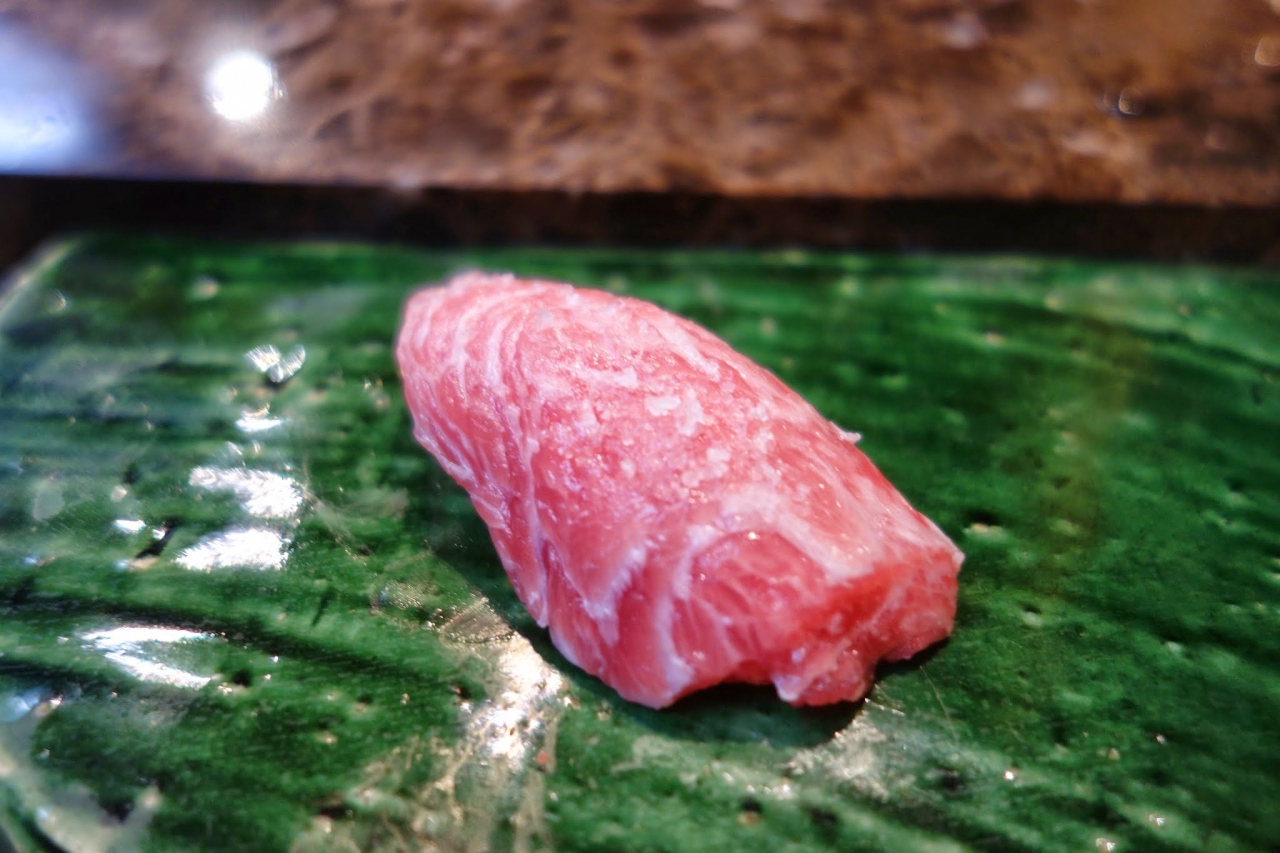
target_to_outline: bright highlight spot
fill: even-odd
[[[289,540],[277,531],[258,527],[252,527],[225,531],[203,537],[193,545],[183,550],[175,559],[177,565],[193,571],[211,571],[217,569],[242,568],[265,570],[281,569],[286,562]]]
[[[139,519],[118,518],[114,520],[113,525],[120,532],[128,534],[136,534],[142,531],[146,526],[146,521]]]
[[[210,681],[211,676],[202,676],[152,659],[156,650],[150,647],[214,639],[214,635],[179,629],[138,626],[127,626],[83,635],[89,647],[104,653],[105,658],[141,680],[198,690]]]
[[[30,37],[6,25],[4,17],[0,15],[0,171],[30,172],[65,169],[92,159],[102,144],[90,108],[93,97],[93,85],[75,64]]]
[[[205,93],[210,106],[221,116],[232,121],[244,121],[258,116],[265,112],[271,102],[283,94],[274,65],[265,57],[253,51],[239,50],[222,55],[213,65],[205,77]]]
[[[267,408],[257,410],[246,410],[243,414],[235,423],[237,429],[246,434],[251,434],[269,431],[284,424],[285,419],[271,417]]]
[[[303,506],[304,498],[301,486],[293,479],[270,472],[240,468],[223,468],[200,465],[192,470],[189,481],[191,486],[209,491],[228,491],[233,493],[247,512],[261,518],[293,518]]]
[[[287,355],[283,355],[274,345],[263,345],[250,350],[245,357],[255,368],[265,373],[270,382],[281,384],[296,374],[305,362],[306,354],[305,348],[301,345],[294,346]]]
[[[464,646],[481,643],[489,649],[498,651],[491,697],[473,708],[464,704],[464,737],[455,749],[454,764],[459,767],[471,757],[477,758],[494,773],[519,771],[531,746],[543,737],[545,727],[556,711],[555,697],[563,689],[563,680],[559,673],[547,664],[527,640],[504,623],[484,600],[458,613],[441,627],[441,635],[447,642]]]

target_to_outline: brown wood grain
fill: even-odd
[[[519,191],[617,192],[642,191],[851,198],[977,198],[1268,206],[1280,201],[1280,5],[1274,0],[693,0],[285,0],[276,2],[0,0],[0,25],[84,68],[104,140],[99,151],[63,171],[97,174]],[[203,77],[218,56],[237,47],[258,51],[276,62],[284,92],[261,121],[233,124],[213,113],[203,95]]]

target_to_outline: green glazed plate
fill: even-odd
[[[1280,843],[1280,281],[1275,273],[1007,258],[542,250],[427,252],[342,245],[254,245],[98,236],[55,243],[13,276],[0,297],[0,851],[403,850],[759,851],[1266,851]],[[908,663],[886,669],[865,703],[797,711],[763,688],[719,687],[660,712],[631,705],[566,663],[518,604],[468,499],[412,440],[389,345],[409,289],[469,265],[560,279],[645,297],[704,324],[780,376],[841,426],[863,433],[862,449],[967,552],[953,639]]]

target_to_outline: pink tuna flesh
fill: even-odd
[[[699,326],[643,301],[556,283],[472,273],[415,293],[406,306],[396,352],[417,439],[471,496],[520,599],[566,657],[634,702],[661,708],[696,690],[724,682],[772,683],[783,700],[800,706],[859,699],[869,689],[877,661],[903,659],[946,637],[952,628],[961,553],[935,525],[911,507],[846,434],[771,374]]]

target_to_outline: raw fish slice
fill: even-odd
[[[956,577],[964,557],[936,526],[910,506],[843,432],[772,375],[705,330],[646,302],[562,284],[471,273],[414,294],[407,303],[396,352],[417,438],[471,495],[521,600],[565,656],[633,701],[660,708],[691,692],[726,681],[774,684],[781,699],[799,705],[858,699],[869,689],[877,661],[904,659],[949,635],[955,613]]]

